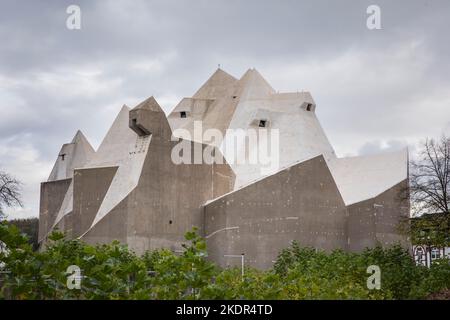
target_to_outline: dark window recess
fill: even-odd
[[[306,109],[307,111],[311,111],[312,107],[312,104],[307,104]]]
[[[171,220],[169,220],[169,224],[172,224],[174,222]]]
[[[63,162],[65,159],[66,154],[62,154],[60,155]]]
[[[186,118],[187,116],[186,112],[185,111],[181,111],[180,113],[180,117],[182,118]]]
[[[237,96],[233,96],[233,99],[237,98]]]
[[[259,127],[264,127],[262,128],[266,127],[267,121],[268,120],[260,120],[259,123]]]

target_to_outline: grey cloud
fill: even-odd
[[[225,70],[238,77],[249,67],[256,67],[276,89],[284,91],[301,89],[310,90],[318,105],[317,113],[326,132],[340,155],[374,152],[416,143],[418,139],[439,134],[450,127],[450,73],[450,43],[448,39],[450,3],[446,0],[392,1],[387,0],[341,1],[257,1],[205,1],[169,0],[153,1],[93,0],[33,1],[2,0],[0,15],[0,164],[24,180],[26,191],[25,210],[12,212],[17,215],[38,214],[38,181],[45,178],[62,143],[69,142],[77,129],[82,129],[95,147],[99,144],[122,104],[133,106],[153,94],[168,113],[183,96],[190,96],[209,76],[220,63]],[[66,7],[74,2],[82,9],[82,31],[70,31],[65,28]],[[366,27],[366,7],[374,2],[381,7],[383,30],[370,31]],[[27,171],[39,173],[26,176]]]
[[[371,155],[379,153],[395,151],[397,151],[408,146],[408,144],[406,141],[394,140],[390,140],[385,142],[378,140],[376,141],[371,141],[364,144],[358,151],[358,155]]]

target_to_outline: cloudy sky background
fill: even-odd
[[[368,154],[384,150],[395,150],[408,145],[413,149],[421,139],[450,133],[450,0],[393,1],[242,1],[231,0],[123,1],[114,0],[90,1],[2,1],[0,8],[0,169],[14,175],[24,183],[24,207],[7,210],[10,218],[38,216],[40,182],[47,179],[61,145],[71,140],[77,129],[81,129],[96,149],[123,104],[132,107],[153,94],[168,113],[181,98],[192,95],[220,64],[224,70],[239,78],[249,67],[256,67],[277,91],[308,90],[317,102],[317,114],[325,131],[339,156]],[[66,28],[66,8],[71,4],[80,5],[82,12],[82,29],[74,32]],[[366,26],[366,9],[371,3],[381,6],[382,30],[368,30]]]

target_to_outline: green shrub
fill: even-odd
[[[435,261],[430,268],[416,266],[408,252],[399,246],[387,248],[375,247],[358,254],[336,250],[328,253],[310,248],[303,248],[297,242],[281,251],[272,270],[263,271],[247,267],[243,279],[240,268],[221,269],[207,259],[206,243],[194,230],[187,233],[182,253],[176,254],[166,249],[151,251],[139,256],[118,242],[94,246],[75,240],[67,240],[62,233],[53,232],[44,251],[34,251],[27,238],[17,227],[6,222],[0,222],[0,269],[7,272],[0,275],[0,298],[9,299],[412,299],[423,298],[450,287],[450,265],[448,260]],[[378,265],[381,271],[381,290],[371,290],[367,289],[367,268],[371,265]],[[67,285],[68,277],[67,268],[72,265],[78,266],[83,274],[81,288],[70,290]]]

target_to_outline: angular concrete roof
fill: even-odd
[[[219,98],[224,97],[231,87],[237,82],[236,78],[222,70],[223,69],[218,68],[213,74],[200,88],[193,96],[192,98],[199,99],[215,99]]]
[[[85,163],[89,161],[95,153],[95,152],[91,145],[86,138],[82,132],[78,130],[71,142],[63,145],[59,153],[56,161],[49,177],[47,181],[53,181],[65,179],[72,178],[74,168],[82,167]]]
[[[350,204],[374,197],[405,179],[407,175],[407,151],[371,156],[338,159],[315,114],[316,105],[310,93],[304,92],[277,93],[256,69],[250,69],[238,80],[219,68],[193,97],[183,99],[169,116],[169,121],[173,129],[182,128],[190,132],[193,140],[194,121],[202,121],[203,129],[219,129],[224,136],[224,140],[216,142],[232,167],[236,175],[235,190],[264,177],[278,172],[282,169],[322,154],[326,160],[346,204]],[[234,152],[227,151],[225,147],[235,136],[226,133],[228,129],[243,130],[255,129],[258,120],[267,120],[269,131],[275,129],[279,130],[279,145],[280,149],[279,167],[262,171],[263,166],[259,164],[253,165],[247,163],[237,164],[230,158]],[[243,153],[260,148],[260,144],[267,142],[261,139],[258,144],[247,148],[239,147],[238,153]],[[188,113],[186,118],[180,118],[180,111]]]
[[[95,154],[85,165],[86,168],[108,166],[116,166],[120,165],[120,161],[124,158],[124,153],[127,151],[122,148],[125,143],[136,136],[128,127],[128,115],[130,110],[125,104],[119,112]]]
[[[153,96],[151,96],[142,102],[132,109],[133,110],[140,110],[140,109],[153,111],[154,112],[159,112],[164,113],[164,112],[157,102]]]
[[[324,153],[327,158],[335,156],[332,148],[315,115],[315,102],[308,92],[277,93],[256,69],[250,69],[238,80],[219,69],[211,77],[193,97],[183,99],[168,117],[173,131],[179,128],[185,129],[190,133],[191,139],[197,141],[194,137],[194,121],[202,121],[203,130],[210,129],[218,129],[224,137],[224,141],[216,141],[215,145],[219,147],[236,173],[236,180],[235,189],[261,177],[261,165],[245,165],[233,164],[230,151],[225,150],[225,145],[234,139],[234,135],[227,135],[227,129],[242,130],[250,130],[257,129],[257,123],[261,120],[267,120],[270,125],[267,130],[278,129],[280,134],[280,168]],[[311,104],[314,108],[308,111],[304,108],[305,104]],[[187,118],[179,117],[182,111],[186,112]],[[279,168],[273,168],[272,173],[276,172]],[[250,147],[257,149],[259,145]],[[220,90],[216,89],[219,83]],[[271,174],[269,170],[265,175]],[[242,148],[240,152],[246,152]],[[217,95],[220,91],[222,96]]]
[[[352,204],[375,197],[407,178],[407,151],[401,151],[392,153],[360,157],[337,158],[315,114],[315,102],[309,92],[277,93],[256,69],[249,69],[239,80],[219,68],[214,73],[191,98],[184,98],[168,117],[172,129],[182,128],[191,133],[191,139],[204,143],[208,142],[194,136],[194,121],[202,121],[203,130],[218,129],[224,136],[224,140],[215,142],[236,174],[235,190],[279,172],[284,169],[320,155],[326,160],[337,186],[346,205]],[[80,130],[71,142],[63,146],[48,181],[72,178],[74,168],[119,167],[93,222],[92,227],[116,206],[137,186],[152,135],[138,136],[129,127],[129,108],[124,104],[96,153]],[[269,168],[263,164],[236,163],[232,158],[237,150],[227,150],[227,143],[236,138],[228,129],[245,131],[257,129],[259,120],[266,120],[268,133],[277,131],[279,135],[279,166]],[[73,193],[73,181],[66,194],[56,220],[55,224],[66,214],[72,211]],[[133,110],[148,110],[163,114],[162,110],[154,98],[150,97],[136,106]],[[267,144],[267,140],[260,137],[255,145],[244,146],[239,140],[237,154],[243,155],[260,148],[262,144]],[[186,117],[179,116],[184,110]]]
[[[340,158],[335,158],[328,161],[328,164],[345,204],[349,205],[373,198],[408,178],[408,151],[406,148],[396,152],[383,153],[374,155]]]
[[[261,99],[269,97],[271,95],[276,93],[274,89],[271,86],[262,76],[256,69],[248,69],[244,75],[242,76],[237,85],[240,92],[241,100],[248,99]]]

